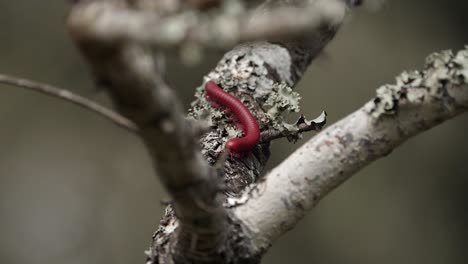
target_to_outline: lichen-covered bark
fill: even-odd
[[[245,194],[244,203],[235,208],[236,216],[244,222],[250,231],[254,246],[261,250],[269,247],[270,243],[290,229],[323,197],[359,170],[378,158],[385,156],[409,138],[468,110],[468,47],[455,55],[450,52],[435,53],[428,58],[424,71],[403,72],[397,79],[396,84],[382,86],[377,91],[376,97],[360,109],[324,130],[301,147],[267,175],[267,179],[257,186],[261,191],[261,196],[254,193]]]
[[[236,96],[247,105],[257,119],[261,130],[267,130],[274,126],[281,126],[281,119],[272,118],[267,114],[269,109],[265,104],[278,85],[294,86],[303,74],[312,60],[334,36],[338,28],[338,23],[330,25],[323,25],[322,29],[309,37],[285,42],[260,42],[246,43],[238,46],[224,56],[213,71],[207,74],[206,79],[211,79]],[[212,166],[216,163],[224,147],[226,140],[241,133],[230,120],[227,114],[221,110],[212,107],[210,103],[203,97],[203,85],[198,88],[197,97],[189,111],[189,116],[196,119],[207,120],[213,129],[202,137],[202,153]],[[239,196],[246,187],[259,181],[264,167],[270,155],[269,142],[262,142],[251,152],[239,157],[229,157],[224,166],[224,174],[219,175],[225,181],[224,193],[230,196]],[[265,249],[259,250],[251,244],[251,237],[247,236],[250,232],[244,229],[243,224],[238,224],[239,228],[229,234],[226,248],[227,252],[235,253],[236,257],[230,258],[228,253],[223,263],[258,263]],[[165,259],[171,247],[169,243],[160,243],[174,234],[166,231],[168,223],[172,223],[173,214],[167,214],[163,219],[159,229],[153,239],[153,244],[148,253],[150,263],[165,263],[160,260]],[[230,215],[231,222],[238,223],[238,219]],[[284,110],[292,110],[286,106]],[[238,252],[244,252],[240,256]]]
[[[149,264],[164,263],[259,263],[262,256],[275,239],[290,229],[326,194],[361,168],[378,158],[386,155],[408,138],[468,109],[468,49],[455,55],[448,52],[431,55],[424,71],[404,73],[398,78],[396,84],[380,87],[374,99],[365,106],[312,139],[266,176],[262,178],[262,171],[270,155],[269,140],[283,136],[296,141],[303,131],[320,128],[325,122],[325,113],[313,121],[308,121],[302,116],[294,124],[288,124],[282,117],[282,112],[298,112],[300,96],[292,90],[311,62],[335,35],[349,8],[362,2],[357,0],[268,0],[260,10],[244,10],[242,5],[232,8],[220,8],[223,12],[192,12],[191,7],[203,9],[218,5],[218,1],[90,0],[76,0],[67,20],[68,28],[76,43],[88,61],[98,82],[106,87],[120,112],[138,126],[138,132],[148,148],[160,178],[172,198],[147,254]],[[149,46],[159,48],[186,44],[227,47],[235,43],[261,39],[269,40],[241,44],[225,55],[214,70],[207,74],[205,80],[212,80],[237,97],[252,111],[262,131],[262,140],[252,151],[240,156],[227,156],[223,154],[225,140],[242,134],[225,111],[213,107],[203,96],[203,84],[199,88],[187,119],[183,117],[180,103],[158,73]],[[201,137],[201,154],[198,148],[196,133],[189,118],[209,123],[210,130]],[[214,167],[210,168],[203,157]]]
[[[290,229],[326,194],[361,168],[378,158],[386,155],[408,138],[468,109],[468,49],[455,55],[448,52],[431,55],[424,71],[404,73],[398,78],[396,84],[380,87],[374,99],[365,106],[312,139],[266,176],[262,178],[262,171],[269,157],[269,144],[272,139],[284,136],[291,140],[298,140],[301,132],[320,128],[325,122],[325,113],[313,121],[308,121],[302,116],[293,124],[286,123],[281,113],[298,111],[300,96],[292,90],[313,59],[334,36],[350,7],[362,2],[355,0],[275,0],[265,2],[269,12],[248,10],[245,16],[235,8],[222,9],[224,13],[190,13],[190,4],[200,9],[209,8],[198,1],[172,9],[167,5],[170,1],[136,0],[76,0],[67,21],[70,33],[87,59],[98,82],[106,86],[119,111],[137,125],[139,134],[145,143],[158,170],[160,179],[172,198],[148,252],[148,263],[259,263],[263,254],[275,239]],[[207,74],[205,80],[212,80],[237,97],[252,111],[262,131],[262,140],[252,151],[240,156],[223,156],[225,140],[242,134],[225,111],[213,107],[203,96],[203,84],[197,90],[197,97],[189,111],[189,118],[207,122],[210,128],[201,138],[202,149],[200,154],[192,121],[183,117],[180,103],[158,73],[149,47],[177,46],[186,41],[205,46],[228,46],[238,42],[260,39],[271,40],[241,44],[225,55],[214,70]],[[201,155],[215,168],[210,168]]]
[[[312,60],[333,37],[353,1],[337,0],[321,0],[267,1],[268,12],[248,10],[245,16],[241,13],[234,14],[224,9],[223,13],[192,13],[181,8],[171,16],[157,12],[157,7],[149,0],[84,0],[75,2],[67,21],[73,37],[90,64],[94,74],[100,83],[106,85],[119,111],[136,124],[158,170],[160,179],[173,199],[153,238],[153,243],[148,253],[148,263],[258,263],[266,248],[256,247],[250,231],[231,211],[232,206],[239,201],[231,202],[249,186],[260,181],[262,171],[269,157],[269,139],[284,135],[295,141],[301,132],[320,126],[301,117],[297,123],[289,124],[282,119],[281,113],[285,111],[297,111],[299,96],[291,90]],[[201,137],[202,153],[211,165],[224,165],[223,171],[210,169],[201,159],[194,142],[194,133],[190,128],[191,122],[181,117],[180,103],[158,74],[148,46],[156,47],[177,46],[186,40],[207,46],[228,46],[238,42],[259,39],[276,40],[247,43],[238,46],[224,56],[215,69],[206,76],[239,98],[252,112],[266,136],[254,150],[239,157],[229,157],[225,163],[220,155],[228,138],[241,134],[225,112],[214,108],[203,98],[203,85],[197,92],[198,97],[191,107],[189,116],[194,119],[208,121],[212,130]],[[214,17],[221,20],[210,21]]]
[[[105,42],[95,38],[79,23],[87,15],[82,12],[103,8],[132,8],[128,2],[123,0],[93,1],[80,2],[70,13],[67,21],[68,28],[75,42],[88,62],[94,76],[100,84],[105,86],[119,111],[138,126],[138,132],[150,154],[159,178],[171,197],[172,207],[178,219],[167,219],[167,224],[174,223],[171,236],[161,239],[169,242],[170,250],[160,251],[169,255],[159,254],[169,259],[183,259],[185,263],[192,263],[199,259],[217,262],[224,257],[217,253],[222,252],[223,244],[229,231],[227,210],[222,206],[222,197],[220,193],[220,180],[202,157],[196,137],[190,122],[184,117],[181,103],[159,74],[152,52],[148,47],[132,42]],[[170,230],[171,226],[165,229]]]
[[[226,54],[213,71],[208,74],[206,78],[213,80],[225,89],[239,98],[250,108],[259,123],[261,130],[265,131],[277,125],[277,121],[268,114],[268,110],[279,105],[279,103],[270,106],[266,103],[271,96],[278,84],[283,83],[287,86],[294,86],[306,69],[305,64],[310,63],[310,58],[315,57],[320,50],[317,43],[313,45],[299,45],[295,46],[291,44],[262,42],[242,44]],[[228,138],[241,135],[239,131],[222,110],[213,109],[203,96],[203,86],[197,94],[198,98],[192,105],[190,112],[194,118],[207,118],[214,129],[202,138],[203,154],[213,165],[217,160],[224,147],[224,143]],[[246,186],[259,180],[262,171],[269,157],[269,142],[262,142],[252,152],[240,157],[231,157],[226,161],[225,171],[226,189],[229,194],[235,195],[242,191]],[[324,32],[322,47],[331,39],[335,32],[331,29]],[[297,111],[295,107],[299,98],[294,98],[291,103],[286,105],[284,110]],[[297,57],[299,52],[306,55],[305,61],[298,62]]]

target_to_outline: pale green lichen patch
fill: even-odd
[[[426,69],[431,68],[437,68],[444,67],[450,63],[453,58],[453,52],[449,50],[439,52],[430,54],[426,59]]]
[[[192,106],[189,110],[188,117],[197,120],[203,120],[206,122],[208,122],[211,127],[218,126],[220,125],[220,122],[226,121],[226,113],[221,109],[213,107],[211,103],[205,98],[204,93],[204,84],[196,89],[195,95],[196,99],[192,102]]]
[[[467,83],[468,81],[468,46],[465,46],[465,49],[459,52],[458,53],[453,60],[453,62],[455,65],[456,74],[458,75],[459,79],[459,81],[463,83]]]
[[[228,56],[220,62],[213,72],[211,72],[206,78],[213,80],[226,90],[229,91],[234,88],[242,92],[248,92],[256,98],[263,98],[273,85],[273,81],[268,76],[268,70],[262,58],[252,53],[247,55],[238,55]]]
[[[291,87],[284,83],[275,83],[270,92],[264,105],[265,108],[268,109],[267,114],[269,129],[273,129],[281,133],[282,137],[286,137],[290,142],[295,142],[302,138],[302,133],[306,131],[316,130],[320,130],[326,121],[326,114],[324,111],[318,118],[309,121],[302,115],[295,123],[288,123],[285,119],[285,114],[289,113],[300,112],[300,107],[299,102],[301,98],[299,94],[293,91]]]
[[[300,109],[299,102],[301,98],[299,94],[293,91],[291,87],[284,83],[275,83],[265,103],[265,107],[269,107],[268,114],[273,120],[278,118],[280,116],[286,111],[291,112],[299,112]]]
[[[226,133],[227,131],[228,138],[233,138],[237,137],[242,136],[242,132],[241,134],[240,130],[236,129],[232,126],[228,126],[230,127],[226,127]]]
[[[369,106],[369,110],[376,118],[382,114],[392,114],[396,113],[398,105],[398,101],[401,96],[401,86],[387,84],[378,88],[376,92],[376,96],[373,101],[373,102],[368,104]]]
[[[455,55],[450,51],[443,51],[438,53],[434,53],[427,57],[424,71],[414,71],[401,73],[396,79],[396,83],[384,85],[377,89],[375,99],[366,105],[365,109],[376,118],[385,115],[396,115],[401,105],[420,104],[427,100],[438,100],[450,102],[452,100],[446,90],[453,85],[461,85],[467,83],[468,69],[468,47]]]
[[[421,78],[422,76],[420,71],[405,71],[400,74],[400,75],[396,77],[396,85],[401,86],[412,84],[410,85],[414,86],[418,86],[422,84],[422,80]]]

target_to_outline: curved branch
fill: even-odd
[[[289,230],[313,207],[327,194],[361,169],[377,159],[389,154],[392,150],[411,137],[458,115],[468,110],[468,47],[454,56],[450,51],[431,55],[424,71],[406,72],[398,76],[396,85],[387,85],[377,89],[377,96],[360,109],[324,130],[301,147],[267,175],[266,180],[258,185],[259,194],[253,194],[247,202],[235,209],[236,216],[243,221],[249,229],[259,251],[265,249],[278,237]]]
[[[242,42],[267,39],[276,40],[299,36],[316,30],[324,25],[337,24],[341,23],[346,13],[346,6],[342,0],[319,1],[313,0],[309,1],[295,1],[303,3],[298,6],[282,6],[273,8],[267,12],[259,12],[255,10],[245,10],[237,14],[224,13],[204,14],[195,14],[191,11],[177,15],[166,17],[157,16],[157,12],[127,9],[104,1],[80,5],[71,12],[78,14],[71,17],[70,22],[74,24],[74,30],[76,34],[86,35],[104,42],[121,41],[136,41],[160,47],[178,46],[185,43],[198,44],[207,47],[229,47]]]
[[[334,37],[344,19],[351,1],[339,0],[301,0],[287,1],[287,5],[268,13],[250,12],[230,16],[213,14],[216,22],[207,17],[200,20],[185,20],[184,15],[159,18],[156,13],[139,10],[135,5],[129,6],[127,0],[92,0],[78,2],[71,10],[67,23],[70,32],[88,60],[95,75],[109,85],[109,90],[120,111],[140,127],[142,136],[158,168],[159,176],[173,198],[174,212],[170,206],[153,238],[153,243],[148,252],[148,263],[185,263],[259,263],[262,253],[252,250],[250,238],[239,221],[220,205],[217,187],[220,179],[225,181],[224,191],[228,194],[237,195],[248,185],[257,181],[269,155],[268,143],[260,144],[248,155],[242,158],[229,158],[225,164],[223,175],[214,175],[199,159],[199,155],[192,142],[194,135],[188,132],[187,123],[181,121],[181,112],[178,101],[158,75],[145,44],[159,47],[177,45],[190,41],[210,47],[230,46],[240,41],[255,39],[289,37],[276,42],[258,42],[241,44],[225,55],[218,66],[206,76],[223,84],[223,88],[231,88],[231,92],[240,95],[245,103],[260,116],[264,113],[262,108],[275,83],[284,83],[292,87],[298,81],[310,63]],[[220,158],[215,150],[222,145],[227,133],[223,133],[223,128],[215,129],[211,126],[211,131],[202,138],[203,154],[213,164]],[[206,106],[199,90],[199,99],[192,104],[191,117],[203,118]],[[305,3],[310,3],[301,10],[298,6]]]
[[[116,112],[86,98],[73,93],[65,89],[60,88],[47,84],[41,83],[26,79],[0,74],[0,83],[18,87],[38,92],[50,96],[55,97],[74,104],[99,115],[121,127],[132,132],[138,132],[138,127],[133,122]]]
[[[242,44],[225,54],[216,67],[205,77],[219,83],[225,89],[234,94],[252,110],[259,119],[259,125],[264,129],[268,129],[269,121],[261,117],[266,115],[262,106],[273,92],[275,85],[284,84],[294,86],[301,77],[311,62],[333,38],[340,27],[342,20],[325,21],[319,27],[296,38],[277,42],[268,42],[264,41]],[[268,143],[261,143],[253,151],[240,158],[229,157],[225,163],[223,169],[218,177],[223,179],[225,183],[223,191],[230,196],[238,196],[246,187],[255,182],[261,180],[261,173],[269,157],[270,152]],[[234,131],[222,123],[226,115],[222,116],[213,111],[211,105],[203,98],[203,89],[198,89],[196,95],[198,99],[193,102],[189,111],[192,118],[200,120],[209,120],[211,131],[202,137],[202,153],[208,161],[216,166],[222,158],[219,154],[227,137]],[[259,263],[264,252],[255,251],[251,244],[251,238],[244,229],[244,224],[229,214],[229,234],[222,253],[226,257],[217,263]],[[169,209],[153,239],[153,244],[148,252],[150,263],[156,263],[160,256],[171,254],[173,247],[167,241],[174,237],[173,216]],[[342,0],[313,0],[318,4],[341,3],[342,10],[349,11]],[[305,0],[287,1],[293,3],[304,2]],[[283,2],[281,1],[267,1],[271,2]]]
[[[172,263],[173,259],[190,263],[196,263],[219,258],[219,253],[227,234],[227,212],[222,206],[220,190],[220,182],[215,173],[202,158],[194,130],[190,122],[186,120],[180,102],[172,90],[162,79],[152,56],[152,51],[146,47],[133,42],[105,41],[93,36],[80,34],[79,26],[75,22],[86,18],[86,14],[79,11],[84,6],[105,3],[111,9],[113,5],[130,9],[126,1],[112,0],[114,1],[85,1],[73,6],[67,21],[67,26],[74,40],[89,63],[93,73],[97,79],[106,82],[107,89],[120,112],[139,126],[141,136],[150,154],[160,180],[172,198],[172,206],[168,212],[172,214],[171,227],[160,232],[170,231],[174,236],[164,242],[158,241],[157,247],[162,248],[166,255],[149,254],[154,263]],[[164,249],[170,246],[169,251]]]

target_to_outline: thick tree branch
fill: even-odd
[[[110,9],[113,5],[131,10],[126,1],[85,1],[73,6],[67,21],[67,26],[74,40],[88,61],[96,79],[105,85],[120,112],[140,127],[140,134],[150,153],[160,179],[173,200],[172,205],[177,217],[172,219],[172,228],[178,233],[166,242],[172,246],[169,256],[173,259],[185,260],[192,263],[217,259],[228,229],[226,212],[220,200],[220,183],[214,172],[202,158],[191,124],[185,118],[180,103],[173,92],[165,83],[159,75],[150,50],[133,42],[104,41],[93,34],[88,34],[75,22],[82,21],[86,13],[79,11],[86,6],[96,7],[96,3],[106,3]],[[162,243],[158,247],[168,246]]]
[[[320,28],[289,41],[273,42],[257,42],[241,44],[225,55],[214,70],[209,73],[206,78],[213,80],[219,84],[225,89],[239,97],[254,112],[262,131],[271,131],[271,124],[266,116],[264,105],[279,83],[294,86],[301,77],[311,62],[333,38],[340,26],[342,21],[335,21],[329,24],[323,24]],[[228,159],[225,167],[227,191],[230,195],[237,195],[248,185],[258,180],[269,157],[269,141],[264,141],[255,150],[239,159]],[[197,119],[203,119],[208,118],[216,128],[202,138],[202,152],[211,164],[215,163],[226,139],[236,135],[232,125],[225,114],[221,119],[218,112],[213,112],[211,107],[204,99],[201,92],[196,95],[200,98],[194,102],[190,111],[193,117]],[[333,2],[342,4],[343,11],[348,9],[343,1],[316,0],[317,5],[325,5]],[[211,113],[205,117],[206,112]],[[269,135],[263,134],[267,139]]]
[[[240,38],[238,32],[240,20],[235,20],[232,24],[230,19],[250,18],[241,14],[223,16],[229,27],[216,28],[206,36],[194,30],[205,21],[189,20],[191,34],[185,35],[187,21],[170,28],[177,33],[164,42],[153,41],[154,36],[167,34],[168,29],[161,26],[172,19],[158,17],[158,13],[147,13],[138,8],[138,2],[154,2],[149,0],[88,0],[78,2],[71,11],[67,21],[72,36],[89,62],[99,83],[106,84],[120,112],[137,124],[158,168],[159,176],[173,198],[174,211],[169,207],[153,239],[153,244],[148,252],[148,263],[258,263],[263,252],[257,251],[251,244],[251,239],[243,224],[234,216],[220,207],[221,202],[218,196],[218,181],[222,178],[226,183],[223,190],[230,195],[239,195],[248,185],[257,181],[269,155],[269,143],[265,142],[243,157],[229,158],[224,169],[225,175],[212,175],[199,159],[194,143],[194,135],[183,120],[179,104],[169,88],[162,81],[147,49],[141,43],[159,46],[178,45],[187,39],[207,46],[232,45],[241,40],[252,39],[267,37],[291,37],[283,41],[245,43],[226,54],[215,69],[206,76],[237,96],[253,111],[263,130],[268,129],[272,121],[268,119],[263,106],[278,85],[294,86],[312,61],[335,35],[345,16],[350,2],[342,0],[304,0],[288,1],[288,6],[272,10],[286,10],[287,17],[278,20],[278,12],[268,18],[270,13],[249,12],[253,22],[265,26],[264,31],[255,31],[257,27],[245,25],[246,37]],[[209,121],[214,129],[202,137],[202,153],[211,164],[217,161],[225,139],[237,132],[225,114],[216,113],[203,97],[203,89],[198,89],[198,98],[192,105],[190,117],[207,120],[205,114],[210,112]],[[311,13],[298,15],[301,10],[296,7],[302,7]],[[289,27],[288,23],[298,25],[297,29]],[[142,21],[151,25],[143,27]],[[284,35],[286,30],[294,33]],[[206,24],[214,26],[218,22]],[[306,2],[311,5],[300,5]]]
[[[238,43],[256,40],[278,40],[315,31],[324,25],[339,24],[345,15],[346,11],[342,0],[330,0],[327,4],[323,1],[310,0],[306,1],[294,1],[302,4],[295,7],[288,5],[274,8],[266,12],[247,10],[241,12],[201,13],[195,13],[191,11],[167,17],[159,15],[153,11],[130,9],[104,1],[96,1],[91,4],[78,5],[73,12],[80,14],[70,17],[70,22],[74,24],[75,30],[84,32],[88,35],[103,42],[124,41],[136,41],[160,47],[178,46],[185,43],[198,44],[204,47],[231,47]]]
[[[133,126],[133,131],[138,131],[150,152],[159,177],[173,199],[153,239],[153,245],[147,253],[149,263],[259,263],[262,255],[274,240],[291,228],[328,193],[369,163],[388,154],[409,138],[438,124],[468,110],[468,48],[455,55],[447,52],[431,55],[424,71],[405,73],[399,76],[395,85],[387,85],[378,89],[377,96],[363,107],[313,138],[261,180],[261,172],[269,156],[269,141],[281,137],[296,137],[302,132],[321,128],[325,121],[324,117],[311,121],[300,120],[294,128],[282,127],[264,109],[281,84],[290,103],[294,104],[294,94],[287,94],[300,78],[312,60],[328,43],[336,33],[350,6],[362,2],[357,0],[308,0],[286,1],[287,5],[271,5],[269,12],[250,11],[218,14],[209,12],[193,13],[181,8],[182,13],[170,17],[162,12],[154,12],[159,2],[167,4],[171,1],[135,0],[77,0],[74,5],[66,22],[71,35],[87,60],[98,82],[105,85],[120,112],[129,120],[86,99],[54,87],[0,75],[0,83],[7,83],[49,94],[77,104],[100,114],[122,126]],[[215,69],[207,75],[207,79],[212,79],[237,96],[253,111],[263,131],[261,143],[250,153],[240,157],[219,156],[225,140],[238,132],[224,113],[214,110],[202,96],[203,90],[199,89],[190,113],[191,118],[208,120],[212,129],[202,137],[203,155],[211,163],[225,161],[224,173],[210,168],[201,157],[197,141],[198,131],[185,117],[178,99],[159,74],[151,52],[147,46],[166,47],[193,43],[209,47],[227,47],[245,41],[267,39],[271,41],[245,43],[226,54]],[[191,4],[202,10],[209,9],[221,1],[192,0]],[[220,196],[221,187],[227,194],[238,198]]]
[[[110,109],[103,106],[86,98],[73,93],[68,90],[56,87],[51,85],[12,76],[0,74],[0,83],[14,86],[38,92],[50,96],[55,97],[74,104],[99,115],[121,127],[132,132],[138,132],[138,127],[133,122]]]
[[[275,92],[275,87],[294,86],[303,74],[311,62],[333,38],[341,24],[342,20],[325,23],[318,28],[308,33],[287,41],[271,42],[264,41],[241,44],[225,55],[214,70],[207,74],[206,78],[213,80],[231,93],[235,95],[252,110],[262,130],[270,130],[271,124],[263,107],[271,94]],[[238,131],[224,112],[215,110],[205,99],[203,95],[203,85],[197,91],[196,95],[198,99],[192,103],[190,110],[190,117],[197,119],[209,121],[212,130],[202,137],[202,152],[205,158],[212,164],[219,164],[220,154],[223,150],[224,142],[229,138],[237,135]],[[237,196],[247,187],[251,184],[261,180],[261,173],[269,157],[269,142],[261,143],[251,152],[241,157],[229,157],[224,166],[224,174],[218,176],[226,182],[224,192],[230,196]],[[259,263],[264,252],[258,251],[251,245],[251,239],[243,224],[237,219],[231,216],[229,221],[232,232],[225,243],[223,260],[217,263]],[[175,218],[169,209],[153,239],[153,244],[148,252],[149,263],[153,263],[171,254],[173,247],[167,242],[177,235],[173,223]],[[344,11],[348,9],[344,1],[317,0],[316,4],[341,4]]]
[[[425,71],[405,72],[398,77],[396,84],[383,86],[377,90],[377,96],[360,109],[320,133],[297,150],[283,162],[268,174],[266,180],[256,187],[258,191],[248,195],[248,201],[235,209],[236,216],[246,224],[258,250],[264,250],[278,237],[289,230],[314,206],[328,193],[369,163],[388,154],[395,148],[411,137],[458,115],[468,110],[468,47],[454,56],[451,52],[443,52],[429,56]]]

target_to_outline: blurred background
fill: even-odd
[[[18,88],[0,85],[0,264],[30,263],[115,263],[144,263],[143,251],[147,248],[164,208],[160,201],[166,197],[154,174],[146,151],[138,138],[95,115],[67,103]],[[298,226],[276,242],[264,260],[266,264],[287,263],[412,263],[466,263],[468,240],[468,115],[464,115],[414,138],[385,158],[364,169],[324,199]],[[329,114],[330,124],[359,107],[373,96],[378,85],[391,82],[403,70],[420,69],[428,53],[445,49],[460,50],[468,41],[468,2],[464,0],[425,0],[401,1],[393,0],[378,11],[360,10],[351,17],[322,57],[317,59],[298,86],[298,91],[303,95],[302,112],[313,118],[324,108]],[[106,96],[94,88],[83,62],[66,33],[63,24],[67,6],[61,1],[0,0],[0,72],[24,77],[61,86],[109,106]],[[175,87],[187,106],[193,97],[193,88],[199,85],[204,74],[215,65],[221,53],[210,53],[201,65],[184,66],[176,54],[169,58],[169,82]],[[310,136],[295,145],[282,140],[274,142],[270,168],[277,164]]]

